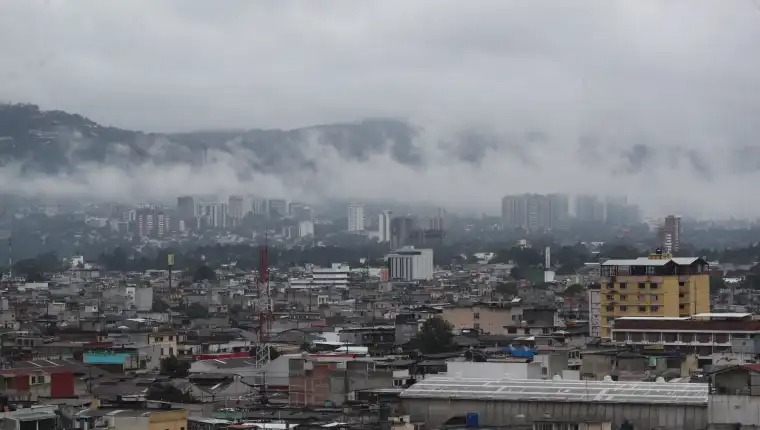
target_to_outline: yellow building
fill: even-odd
[[[658,252],[647,257],[622,260],[607,260],[601,266],[601,287],[599,304],[600,326],[600,336],[609,339],[615,318],[624,317],[682,317],[710,311],[709,277],[709,264],[702,259],[695,257],[673,257],[669,254]]]

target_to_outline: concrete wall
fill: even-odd
[[[670,430],[697,430],[706,428],[708,421],[707,406],[672,406],[668,405],[554,402],[516,402],[493,400],[474,400],[422,399],[402,398],[402,405],[407,413],[411,415],[413,422],[426,422],[426,428],[437,428],[453,417],[462,417],[471,412],[478,413],[480,426],[503,426],[525,424],[547,419],[571,422],[596,421],[612,421],[613,428],[617,428],[627,419],[637,429],[650,429],[660,427]]]
[[[542,375],[541,370],[541,364],[537,362],[527,363],[491,362],[457,362],[451,361],[447,363],[447,374],[453,377],[460,376],[463,378],[526,379],[541,379]]]
[[[709,422],[713,424],[729,424],[756,425],[760,426],[760,396],[715,395],[710,395],[708,402]]]

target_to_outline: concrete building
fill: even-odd
[[[378,219],[378,242],[384,243],[391,241],[391,221],[392,211],[386,210],[379,214]]]
[[[228,197],[228,209],[229,217],[234,220],[238,221],[242,219],[245,215],[244,206],[244,197],[237,195],[233,195]]]
[[[531,231],[559,228],[566,226],[569,208],[567,196],[562,194],[541,195],[537,194],[506,195],[502,200],[502,215],[504,228],[508,229],[519,228]]]
[[[586,223],[602,223],[605,219],[605,207],[603,202],[595,195],[581,195],[576,196],[575,205],[575,216],[578,221]]]
[[[125,309],[133,309],[139,311],[149,311],[152,309],[153,301],[153,288],[149,286],[133,286],[135,285],[125,287]]]
[[[411,416],[412,422],[424,422],[428,428],[440,428],[448,422],[463,422],[469,417],[481,427],[515,428],[552,429],[582,428],[578,424],[595,424],[593,428],[608,425],[615,429],[622,428],[647,429],[690,430],[706,428],[708,423],[708,383],[670,383],[556,380],[527,379],[517,380],[495,375],[491,378],[482,379],[432,376],[414,384],[400,395],[403,409]]]
[[[602,287],[600,304],[601,322],[601,337],[609,338],[616,318],[633,316],[648,317],[656,316],[665,317],[681,317],[710,312],[709,277],[709,264],[701,258],[692,257],[674,258],[669,254],[659,252],[646,257],[624,260],[607,260],[601,266],[601,283]]]
[[[389,277],[391,280],[412,281],[429,280],[433,278],[434,266],[433,253],[433,249],[419,249],[412,247],[404,247],[386,256],[389,269]]]
[[[660,228],[658,233],[658,237],[660,244],[665,252],[670,253],[677,253],[680,249],[680,243],[682,234],[681,223],[681,218],[678,216],[670,215],[665,218],[664,223]]]
[[[337,356],[314,359],[309,357],[299,358],[291,358],[289,362],[289,406],[314,406],[323,407],[333,405],[341,405],[348,401],[354,400],[355,393],[362,390],[389,388],[394,387],[394,375],[392,370],[376,368],[375,363],[368,360],[354,360],[352,355]]]
[[[363,232],[365,229],[365,222],[364,206],[359,204],[353,204],[348,206],[348,221],[347,230],[350,232]]]
[[[602,318],[601,311],[601,288],[595,285],[591,286],[587,291],[589,311],[588,310],[589,318],[589,335],[592,337],[601,337]]]
[[[197,212],[199,220],[202,226],[209,228],[227,228],[228,207],[225,203],[199,203]]]
[[[696,354],[699,360],[699,368],[711,364],[720,364],[725,361],[725,357],[732,354],[744,357],[744,361],[752,361],[760,352],[760,321],[753,319],[750,313],[707,313],[693,315],[689,317],[625,317],[617,319],[612,330],[612,338],[615,342],[641,348],[645,348],[660,344],[664,350],[675,350]],[[722,356],[721,363],[713,363],[715,355]]]
[[[314,223],[311,221],[300,221],[298,224],[298,234],[301,239],[305,237],[314,235]]]
[[[520,326],[523,316],[523,309],[519,304],[509,303],[481,303],[467,306],[451,306],[443,308],[441,316],[444,320],[451,324],[456,331],[460,331],[466,329],[475,329],[485,334],[506,334],[508,326],[515,327]]]
[[[270,217],[278,218],[282,218],[286,217],[290,215],[289,208],[287,200],[281,199],[269,199],[268,202],[268,210],[267,212]]]
[[[177,214],[180,219],[185,221],[192,220],[196,217],[196,208],[193,196],[182,196],[177,198]]]

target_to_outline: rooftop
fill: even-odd
[[[491,400],[610,403],[680,404],[706,405],[708,397],[708,384],[700,383],[632,382],[560,380],[475,379],[463,379],[448,377],[431,377],[415,384],[401,394],[402,398]]]
[[[664,266],[670,263],[681,266],[688,266],[697,262],[706,262],[698,257],[683,257],[661,258],[639,257],[635,259],[609,259],[603,262],[601,266]]]

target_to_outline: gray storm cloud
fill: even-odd
[[[161,162],[162,150],[150,154],[155,160],[124,168],[111,164],[81,162],[75,171],[30,175],[11,162],[0,170],[3,187],[30,193],[62,192],[154,197],[186,193],[188,188],[218,193],[259,190],[301,198],[373,196],[496,209],[501,195],[517,191],[626,193],[652,213],[677,212],[706,216],[753,216],[760,206],[746,197],[760,167],[757,117],[760,101],[760,11],[752,1],[533,1],[529,2],[425,0],[224,2],[188,1],[54,1],[0,2],[0,99],[80,113],[100,123],[147,131],[184,131],[204,129],[292,128],[372,117],[401,117],[425,130],[414,141],[420,163],[400,162],[392,151],[375,151],[363,158],[347,157],[349,149],[320,145],[303,138],[302,151],[309,163],[280,164],[280,172],[254,171],[247,167],[261,154],[241,148],[219,151],[203,166]]]

